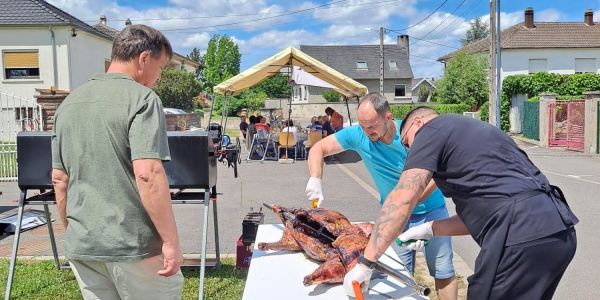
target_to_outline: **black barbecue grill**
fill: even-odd
[[[202,299],[206,261],[206,249],[210,198],[213,199],[213,210],[216,258],[215,266],[220,267],[220,259],[216,197],[216,184],[217,176],[215,148],[208,132],[200,131],[180,131],[176,132],[168,132],[168,140],[171,157],[171,161],[164,163],[165,169],[171,190],[172,204],[204,204],[200,270],[199,299]],[[5,297],[9,300],[12,284],[22,222],[22,218],[25,205],[43,205],[46,216],[50,239],[52,247],[55,266],[60,268],[48,205],[56,203],[51,178],[52,163],[51,152],[51,134],[47,132],[20,132],[17,137],[18,184],[21,191],[18,209],[17,222]],[[30,190],[39,190],[41,194],[28,197],[26,193]]]

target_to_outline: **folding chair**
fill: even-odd
[[[281,132],[279,135],[279,141],[278,152],[277,156],[280,157],[282,147],[283,148],[285,148],[288,152],[289,150],[290,149],[294,149],[294,160],[298,159],[297,158],[297,150],[298,148],[296,144],[293,133],[287,132]],[[288,153],[287,151],[286,154],[286,159]]]
[[[308,152],[312,146],[313,146],[319,141],[323,138],[322,132],[320,131],[311,131],[310,133],[309,131],[308,137],[304,150],[304,156],[306,160],[307,158]]]
[[[266,150],[266,147],[270,139],[270,135],[266,131],[260,130],[253,135],[251,145],[250,143],[250,148],[246,160],[250,160],[251,159],[253,154],[255,154],[262,159],[264,159],[264,155]]]

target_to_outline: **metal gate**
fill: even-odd
[[[522,132],[524,137],[535,140],[539,141],[539,101],[532,102],[528,101],[523,103],[522,128]]]
[[[18,132],[23,131],[39,131],[42,127],[42,107],[35,100],[0,91],[0,182],[17,181],[17,152],[16,137]]]
[[[554,147],[565,147],[569,150],[583,152],[584,147],[585,101],[583,100],[577,100],[575,101],[558,101],[549,104],[549,146]]]

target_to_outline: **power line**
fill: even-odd
[[[417,41],[421,41],[433,44],[450,48],[456,49],[460,49],[460,48],[453,46],[436,42],[418,37],[413,36],[409,35],[410,37],[419,40]]]
[[[435,33],[433,37],[430,39],[435,39],[439,38],[440,35],[444,34],[447,30],[448,29],[454,26],[457,22],[461,20],[461,18],[465,18],[466,19],[468,14],[472,11],[474,11],[479,8],[480,4],[484,1],[474,1],[471,6],[461,14],[459,16],[455,16],[455,19],[450,23],[443,27],[439,32]]]
[[[287,11],[281,11],[275,12],[277,11],[262,13],[235,14],[225,15],[204,16],[188,17],[184,17],[162,18],[157,18],[135,19],[129,19],[129,20],[134,21],[153,21],[176,20],[180,20],[199,19],[216,18],[235,17],[252,16],[263,15],[267,15],[275,13],[283,13],[294,12],[298,10],[289,10]],[[333,2],[313,7],[314,8],[320,8],[326,6],[330,6],[341,2],[348,1],[346,0],[340,0]],[[111,19],[107,19],[107,21],[127,21],[128,19]],[[86,22],[96,22],[97,20],[91,21],[83,21]],[[342,7],[344,6],[339,6]],[[311,9],[313,8],[308,8]]]
[[[386,0],[388,1],[383,1],[364,3],[352,5],[348,5],[340,6],[338,7],[343,7],[363,5],[373,4],[384,3],[384,4],[364,8],[363,11],[375,9],[392,5],[395,5],[397,0]],[[282,25],[286,25],[296,23],[303,20],[291,20],[293,21],[282,22],[275,24],[270,27],[276,28]],[[177,32],[171,32],[171,34],[183,33],[187,34],[192,33],[199,33],[192,29],[177,29]],[[223,31],[247,31],[247,29],[241,28],[226,28],[224,29],[216,30],[216,32]],[[319,24],[330,23],[326,20],[315,20],[310,23],[313,24]],[[357,34],[349,37],[359,36],[361,34]],[[183,31],[185,30],[192,30],[190,31]],[[163,31],[169,31],[167,30],[160,30]],[[212,25],[207,27],[213,27]]]
[[[451,16],[467,1],[465,0],[464,0],[448,15],[435,27],[424,35],[422,38],[423,39],[426,37],[438,28]],[[412,44],[415,44],[419,42],[416,42]]]
[[[413,54],[408,55],[411,57],[417,57],[419,58],[428,60],[433,61],[440,63],[442,63],[437,60],[432,58],[431,58],[417,55]]]
[[[429,18],[443,6],[448,0],[446,0],[442,2],[437,8],[424,18],[422,19],[418,22],[408,27],[402,29],[394,30],[390,30],[393,31],[397,31],[395,32],[401,31],[405,31],[416,26],[420,24]]]
[[[219,24],[208,26],[174,29],[165,29],[160,31],[169,31],[193,29],[199,29],[234,25],[258,21],[296,14],[314,10],[322,9],[329,6],[333,6],[337,4],[348,0],[340,0],[329,3],[298,10],[291,10],[279,12],[261,13],[242,14],[232,15],[207,16],[187,17],[163,18],[133,19],[129,19],[132,21],[157,21],[180,20],[203,19],[212,18],[239,17],[247,16],[266,15],[277,13],[277,15],[263,17],[255,19],[235,22],[224,24]],[[335,6],[337,8],[342,8],[375,4],[396,2],[399,0],[386,0],[382,1],[377,1],[362,3],[351,4]],[[128,19],[110,19],[107,21],[125,21]],[[85,21],[91,23],[98,21],[96,20],[92,21]]]
[[[293,11],[288,12],[277,15],[249,20],[228,23],[205,26],[185,28],[171,29],[164,29],[160,31],[175,31],[182,30],[201,29],[218,27],[234,25],[265,20],[295,14],[313,10],[332,5],[333,4],[341,2],[346,0],[342,0],[330,3],[305,9]],[[364,3],[349,5],[347,6],[356,6],[372,4],[385,3],[394,2],[398,0],[386,0],[384,1],[380,1]]]

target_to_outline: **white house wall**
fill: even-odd
[[[553,49],[502,49],[502,71],[501,76],[503,80],[508,75],[529,74],[529,59],[547,59],[547,68],[549,73],[568,74],[575,74],[575,58],[596,58],[596,73],[598,73],[600,61],[600,48],[573,48],[565,49],[555,48]]]
[[[110,59],[112,47],[112,41],[78,30],[76,38],[69,35],[70,47],[71,90],[75,89],[88,81],[91,76],[96,73],[105,73],[105,61]]]
[[[20,79],[6,80],[4,72],[3,60],[0,56],[0,67],[1,73],[0,90],[24,97],[31,98],[35,93],[35,88],[49,88],[54,82],[53,56],[51,34],[47,27],[0,27],[0,51],[9,50],[37,50],[39,54],[39,59],[40,79]],[[64,26],[52,27],[55,34],[57,56],[58,74],[58,89],[69,89],[68,58],[67,42],[68,32],[70,27]]]

